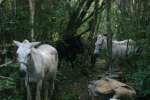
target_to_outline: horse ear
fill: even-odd
[[[21,42],[13,40],[13,42],[18,48],[22,43]]]
[[[36,46],[40,44],[42,42],[31,42],[32,46]]]

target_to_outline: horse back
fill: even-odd
[[[50,45],[45,44],[38,47],[39,48],[33,48],[33,49],[31,52],[32,57],[36,71],[41,74],[42,74],[43,77],[45,77],[44,73],[45,74],[48,76],[50,76],[47,74],[53,74],[54,76],[57,70],[58,61],[58,57],[57,50],[53,47]],[[35,49],[35,52],[34,50]]]

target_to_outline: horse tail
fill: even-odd
[[[56,66],[58,66],[59,61],[58,57],[58,53],[57,50],[55,56]]]

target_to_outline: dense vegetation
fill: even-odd
[[[98,75],[102,73],[91,63],[93,52],[95,39],[92,38],[98,34],[108,33],[106,25],[107,25],[106,8],[107,0],[35,0],[34,6],[29,5],[29,0],[0,0],[0,96],[0,100],[20,100],[24,98],[25,92],[22,86],[20,86],[21,79],[20,79],[18,74],[19,66],[16,62],[16,57],[15,53],[16,47],[14,46],[12,41],[15,40],[23,41],[25,39],[32,41],[41,41],[44,43],[48,43],[56,47],[58,50],[61,62],[58,73],[56,82],[57,86],[54,97],[57,100],[87,100],[87,93],[81,93],[86,92],[86,88],[83,92],[79,89],[87,87],[87,80],[97,79]],[[136,41],[136,46],[142,48],[142,52],[140,55],[130,56],[126,59],[120,62],[123,69],[123,77],[126,82],[131,85],[136,89],[138,96],[145,96],[150,94],[150,52],[150,0],[110,0],[111,2],[109,13],[111,32],[113,34],[113,38],[120,40],[128,39],[130,38]],[[1,66],[1,65],[10,61],[14,62],[5,66]],[[83,94],[85,98],[79,98],[79,94]],[[30,17],[34,17],[34,21],[32,24],[32,18]],[[35,12],[34,16],[31,15]],[[34,7],[34,10],[31,8]],[[74,92],[79,91],[81,92]]]

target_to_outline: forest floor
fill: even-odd
[[[85,69],[87,68],[83,68],[83,70],[75,69],[77,68],[71,69],[67,69],[69,68],[63,69],[61,69],[61,73],[59,73],[58,74],[58,78],[62,80],[57,80],[57,88],[55,92],[56,92],[55,95],[55,100],[89,100],[90,96],[89,98],[88,91],[88,85],[89,81],[95,80],[99,79],[99,77],[103,76],[106,71],[104,67],[105,63],[105,61],[106,60],[98,59],[95,65],[96,66],[91,66],[94,67],[87,70]],[[62,78],[61,74],[62,72],[63,74],[63,78]]]
[[[83,66],[79,64],[76,66],[72,68],[71,67],[66,65],[60,68],[57,75],[55,92],[53,97],[54,99],[52,100],[88,100],[89,96],[88,95],[88,85],[89,81],[95,80],[99,77],[105,72],[103,68],[104,66],[105,61],[100,59],[96,62],[95,66]],[[4,67],[0,69],[0,76],[5,76],[9,78],[7,79],[1,79],[0,82],[0,100],[25,100],[25,88],[22,86],[20,86],[20,80],[18,72],[19,72],[19,68],[18,64],[11,64],[8,66]],[[84,63],[83,65],[85,65]]]
[[[70,66],[63,64],[64,66],[59,69],[57,76],[55,89],[54,93],[53,100],[91,100],[88,94],[88,84],[90,81],[100,79],[106,72],[106,68],[104,68],[105,64],[105,60],[101,59],[97,59],[95,66],[83,66],[79,64],[76,67],[75,65],[72,69]],[[25,89],[26,88],[20,87],[20,79],[18,75],[18,65],[14,65],[7,67],[0,70],[3,73],[0,73],[0,75],[11,77],[13,79],[8,80],[4,80],[0,82],[0,100],[26,100],[24,99],[25,95]],[[10,72],[11,73],[6,73],[6,72]],[[85,65],[84,63],[83,65]],[[22,88],[22,90],[20,89]]]

